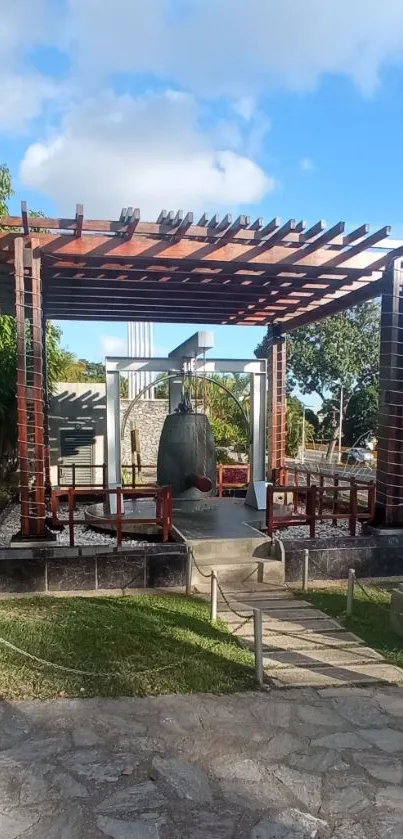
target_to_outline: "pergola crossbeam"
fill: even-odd
[[[212,323],[233,322],[249,324],[253,322],[291,324],[319,318],[321,310],[339,311],[357,299],[373,297],[382,271],[391,259],[403,253],[403,242],[388,242],[390,228],[386,226],[371,234],[366,223],[345,234],[344,221],[328,227],[322,218],[307,229],[305,220],[288,219],[282,225],[276,216],[265,225],[261,217],[253,221],[245,214],[240,214],[234,221],[230,213],[208,217],[205,212],[195,225],[193,213],[170,209],[161,211],[156,222],[141,221],[140,210],[129,205],[123,208],[118,221],[85,219],[82,205],[78,204],[74,218],[35,218],[35,231],[40,253],[44,303],[47,313],[59,318],[104,316],[104,311],[125,319],[143,317],[147,305],[158,318],[165,312],[169,322],[181,322],[185,312],[189,322],[205,322],[210,317]],[[0,312],[10,308],[13,289],[13,240],[19,235],[31,236],[27,207],[23,203],[21,216],[0,218],[0,224],[15,232],[0,232]]]

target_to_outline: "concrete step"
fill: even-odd
[[[322,672],[326,666],[338,667],[348,665],[362,665],[368,663],[376,663],[383,660],[383,656],[371,649],[362,645],[347,649],[340,648],[328,649],[313,649],[299,652],[292,650],[270,650],[264,643],[263,648],[263,658],[264,666],[283,669],[285,668],[296,667],[304,669],[320,669]]]
[[[271,541],[265,537],[256,535],[256,537],[243,538],[237,539],[220,539],[186,540],[187,544],[192,550],[197,561],[216,562],[225,558],[232,558],[235,556],[247,556],[259,558],[268,558],[270,554]]]
[[[200,587],[207,592],[210,586],[209,580],[204,575],[210,575],[212,568],[216,571],[219,582],[226,585],[227,587],[235,583],[241,584],[245,581],[252,582],[262,581],[272,583],[282,583],[284,574],[283,564],[276,560],[268,560],[264,562],[263,567],[252,557],[239,556],[231,558],[229,557],[222,558],[212,562],[201,562],[197,561],[197,567],[193,563],[192,572],[192,585],[200,589]]]
[[[403,670],[386,663],[366,663],[358,665],[328,666],[321,669],[295,668],[288,668],[273,670],[268,666],[265,670],[266,674],[273,686],[286,688],[293,687],[311,687],[315,688],[338,687],[349,685],[394,684],[403,684]]]

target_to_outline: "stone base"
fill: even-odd
[[[403,585],[400,585],[399,587],[393,590],[391,599],[390,612],[390,624],[392,629],[399,635],[403,637]]]
[[[364,535],[368,535],[377,536],[381,537],[388,536],[400,537],[403,545],[403,527],[394,527],[383,525],[379,525],[379,526],[367,524],[364,523],[362,530]]]
[[[392,535],[386,536],[362,535],[353,537],[344,535],[336,535],[332,537],[320,537],[312,539],[290,538],[284,537],[281,541],[283,547],[280,551],[280,543],[276,541],[272,544],[275,558],[281,559],[284,553],[286,582],[301,582],[304,557],[304,550],[308,549],[310,558],[309,569],[309,580],[334,580],[347,578],[349,568],[355,568],[358,577],[403,577],[403,532],[397,531]]]
[[[187,552],[185,545],[171,543],[155,544],[130,548],[126,546],[117,547],[100,545],[76,547],[54,546],[49,544],[39,546],[16,548],[0,548],[0,594],[39,593],[104,590],[114,589],[127,590],[148,587],[168,587],[185,586]]]
[[[36,548],[48,546],[51,543],[56,541],[56,535],[49,530],[46,526],[44,534],[36,536],[23,536],[20,530],[11,538],[10,547],[13,548]]]

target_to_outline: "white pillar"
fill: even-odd
[[[148,322],[128,322],[128,356],[134,358],[151,358],[153,354],[153,336],[152,323]],[[151,384],[154,379],[153,373],[147,372],[142,372],[136,373],[130,372],[128,375],[128,393],[129,399],[134,399],[147,385]],[[143,396],[144,399],[150,399],[154,398],[154,389],[150,388]]]

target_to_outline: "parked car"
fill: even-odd
[[[357,447],[353,447],[349,451],[342,453],[342,462],[348,464],[359,464],[371,466],[375,463],[374,453],[368,449]]]

